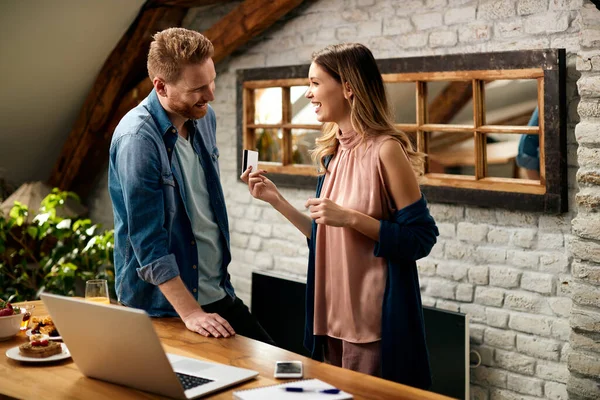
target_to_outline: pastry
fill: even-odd
[[[27,357],[40,358],[46,358],[58,354],[62,353],[62,346],[58,343],[51,341],[49,341],[47,335],[32,335],[29,342],[19,346],[19,350],[20,354]]]
[[[32,327],[31,332],[35,334],[40,333],[52,337],[60,336],[50,316],[46,316],[44,317],[32,317],[31,321],[32,323]]]

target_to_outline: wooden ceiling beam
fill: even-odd
[[[436,135],[430,138],[430,145],[429,150],[432,152],[436,152],[441,149],[446,149],[458,143],[468,140],[473,140],[474,135],[470,132],[441,132]]]
[[[154,33],[170,26],[179,26],[187,10],[175,7],[155,8],[149,9],[144,7],[134,22],[121,39],[104,64],[94,84],[87,97],[76,121],[65,143],[49,179],[49,184],[65,190],[70,188],[73,180],[80,172],[83,161],[98,135],[100,135],[123,93],[143,76],[146,75],[146,59],[151,37]]]
[[[526,110],[506,117],[502,119],[494,120],[490,120],[486,121],[488,125],[508,125],[523,126],[527,126],[528,123],[532,115],[535,110],[535,106]]]
[[[189,8],[198,7],[210,5],[230,2],[232,0],[148,0],[145,6],[148,8],[176,6],[174,7]]]
[[[302,0],[246,0],[206,31],[202,33],[212,41],[215,49],[213,60],[217,62],[225,58],[254,37],[261,33],[286,14],[304,1]],[[122,117],[148,95],[153,87],[152,83],[146,76],[134,87],[114,99],[116,106],[112,110],[101,131],[94,132],[92,136],[94,140],[93,144],[82,147],[77,159],[71,163],[74,169],[74,173],[59,180],[61,188],[73,190],[81,196],[85,198],[95,185],[99,173],[108,161],[108,150],[114,129]],[[180,3],[186,1],[166,0],[157,0],[153,2],[168,4],[172,2]],[[147,68],[144,59],[143,68]],[[85,166],[85,169],[78,167]]]
[[[437,124],[448,124],[472,98],[472,83],[469,81],[452,81],[436,96],[428,107],[428,123]],[[441,134],[429,138],[429,148],[433,150],[463,141],[473,137],[472,134],[441,133]]]
[[[81,165],[85,166],[85,170],[78,171],[73,180],[69,189],[73,191],[83,198],[86,198],[97,184],[102,170],[108,163],[108,154],[112,136],[116,127],[125,114],[139,104],[153,88],[152,80],[144,79],[141,83],[129,91],[120,98],[119,104],[104,129],[99,133],[95,140],[94,145],[90,147]],[[147,93],[141,97],[140,93]]]
[[[204,33],[212,42],[215,48],[215,54],[213,58],[217,63],[254,37],[261,33],[286,14],[302,3],[304,0],[246,0],[224,17],[220,21],[210,28]]]
[[[473,133],[467,132],[452,133],[450,132],[440,132],[434,137],[430,138],[430,150],[435,151],[442,149],[447,149],[456,144],[464,141],[473,139]],[[535,108],[530,108],[526,110],[504,118],[499,120],[487,121],[489,125],[502,125],[523,126],[527,125]]]
[[[448,124],[472,98],[472,83],[469,81],[453,81],[448,84],[433,100],[428,106],[429,115],[428,116],[428,123],[437,124]]]

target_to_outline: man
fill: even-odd
[[[240,299],[236,297],[226,269],[230,259],[228,219],[219,174],[215,113],[208,103],[214,99],[216,73],[214,68],[212,43],[200,33],[182,28],[171,28],[155,34],[148,56],[147,67],[155,88],[147,98],[122,119],[114,132],[110,149],[109,174],[109,191],[113,205],[115,224],[115,251],[116,289],[119,302],[127,306],[144,309],[152,316],[180,316],[188,329],[206,336],[228,337],[237,333],[267,342],[273,343]]]

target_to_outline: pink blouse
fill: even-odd
[[[381,339],[381,319],[383,298],[387,276],[387,264],[385,259],[373,256],[376,241],[351,228],[335,227],[319,224],[317,228],[315,268],[315,289],[314,334],[328,336],[355,343],[368,343]],[[329,199],[343,207],[353,209],[381,221],[389,211],[389,197],[384,184],[379,153],[381,145],[387,140],[394,140],[390,135],[369,136],[362,142],[360,136],[354,130],[344,134],[338,133],[337,137],[340,143],[337,152],[329,164],[320,197]]]

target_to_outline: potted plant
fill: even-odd
[[[39,211],[31,221],[27,222],[30,209],[17,201],[7,215],[0,214],[0,298],[7,299],[12,296],[14,301],[32,300],[38,298],[40,292],[44,290],[63,295],[83,295],[85,280],[99,278],[108,280],[110,289],[114,290],[114,275],[113,256],[114,238],[112,229],[104,231],[88,218],[65,218],[57,215],[57,210],[63,207],[68,197],[80,201],[75,193],[55,189],[42,200]]]

